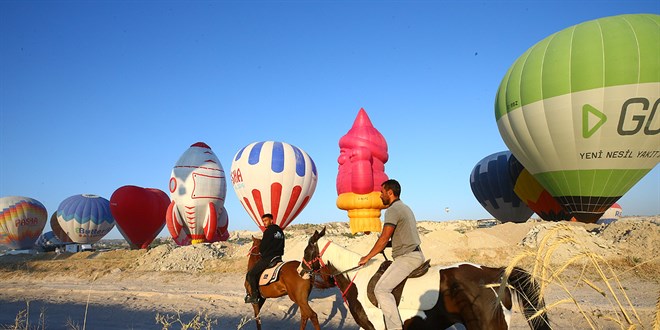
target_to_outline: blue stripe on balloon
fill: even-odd
[[[255,144],[250,151],[248,158],[248,164],[253,165],[257,164],[259,162],[261,150],[263,146],[264,142],[257,142],[259,143],[255,143]]]
[[[241,149],[240,149],[236,155],[234,159],[234,161],[236,161],[241,158],[242,154],[245,149],[245,147]]]
[[[282,143],[280,142],[273,142],[272,156],[271,161],[271,167],[272,171],[276,173],[280,173],[283,172],[284,168],[284,148]]]
[[[304,156],[302,152],[298,147],[292,146],[294,151],[296,162],[296,174],[302,178],[305,174],[305,160]]]
[[[62,217],[65,221],[69,221],[73,220],[80,224],[84,224],[90,221],[95,224],[100,224],[107,221],[110,224],[114,224],[114,219],[111,214],[109,202],[105,198],[98,197],[98,199],[92,200],[81,195],[75,195],[64,200],[57,211],[57,215]]]
[[[318,176],[317,173],[317,169],[314,162],[311,158],[310,156],[310,160],[312,164],[312,170],[314,175],[317,176]]]

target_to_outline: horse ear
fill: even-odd
[[[324,226],[322,230],[319,234],[319,238],[320,237],[324,236],[326,231],[326,227]]]

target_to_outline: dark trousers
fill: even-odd
[[[248,271],[247,276],[246,276],[251,288],[251,296],[253,297],[259,295],[258,283],[260,276],[265,269],[267,269],[271,261],[267,259],[260,259],[253,267],[252,269]]]

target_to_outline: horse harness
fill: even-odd
[[[406,282],[408,278],[415,278],[420,277],[427,273],[427,272],[430,267],[430,258],[424,262],[424,263],[414,270],[412,271],[410,275],[399,284],[391,291],[394,296],[398,306],[399,304],[404,287]],[[393,262],[390,260],[385,260],[380,266],[378,270],[372,277],[368,282],[367,291],[367,295],[369,300],[374,306],[378,307],[378,303],[376,297],[374,293],[374,289],[379,280],[383,274],[391,264]]]

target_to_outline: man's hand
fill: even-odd
[[[368,262],[371,258],[368,256],[363,256],[362,258],[361,256],[360,262],[359,260],[358,266],[362,266]]]

